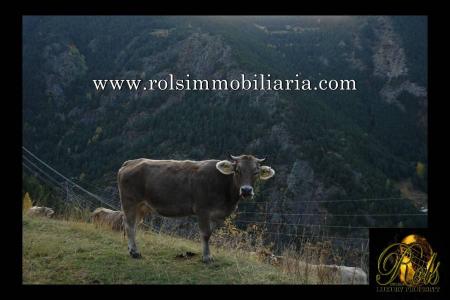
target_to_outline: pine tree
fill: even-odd
[[[425,173],[425,164],[421,162],[418,162],[416,166],[416,173],[419,178],[423,178]]]
[[[28,192],[26,192],[23,199],[23,212],[25,212],[29,210],[32,206],[33,205],[32,202],[31,197],[30,197]]]

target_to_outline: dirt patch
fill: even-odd
[[[179,254],[176,255],[175,258],[180,259],[189,259],[193,257],[197,256],[197,254],[189,251],[186,251],[186,252]]]

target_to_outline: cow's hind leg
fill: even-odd
[[[144,218],[152,213],[152,210],[150,206],[144,201],[139,204],[137,214],[137,224],[139,225],[144,223]]]
[[[128,238],[128,249],[129,253],[132,258],[140,258],[142,257],[140,253],[137,248],[136,241],[136,223],[138,215],[138,206],[136,205],[132,207],[123,208],[124,214],[124,225],[126,234]]]
[[[212,231],[209,217],[205,216],[199,216],[198,220],[202,245],[202,261],[207,264],[213,262],[213,259],[210,253],[209,245],[209,241]]]

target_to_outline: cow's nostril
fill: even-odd
[[[254,189],[250,186],[242,186],[241,189],[241,194],[245,196],[250,195],[252,194],[253,190]]]

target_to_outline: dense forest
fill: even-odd
[[[409,199],[404,187],[411,193],[427,195],[427,17],[255,17],[199,17],[63,16],[59,17],[29,16],[23,18],[23,145],[62,173],[83,185],[108,188],[115,187],[116,172],[125,160],[142,157],[157,159],[225,159],[230,155],[249,153],[267,158],[267,162],[278,172],[272,181],[261,184],[255,202],[268,202],[273,221],[299,222],[285,216],[277,216],[276,212],[319,213],[325,211],[330,217],[326,222],[337,225],[358,224],[365,226],[426,226],[426,219],[413,217],[374,218],[366,215],[378,213],[413,213],[426,204],[426,198]],[[233,78],[238,74],[270,73],[273,77],[292,78],[297,72],[310,79],[356,79],[358,91],[333,92],[265,91],[154,91],[146,93],[109,91],[97,92],[92,85],[92,79],[140,79],[161,78],[169,73],[206,78]],[[29,191],[32,197],[45,199],[48,192],[24,172],[24,192]],[[389,197],[406,199],[375,202],[334,201],[338,200]],[[303,217],[302,222],[319,223],[324,221],[313,215]],[[353,213],[353,218],[332,217],[344,213]]]

